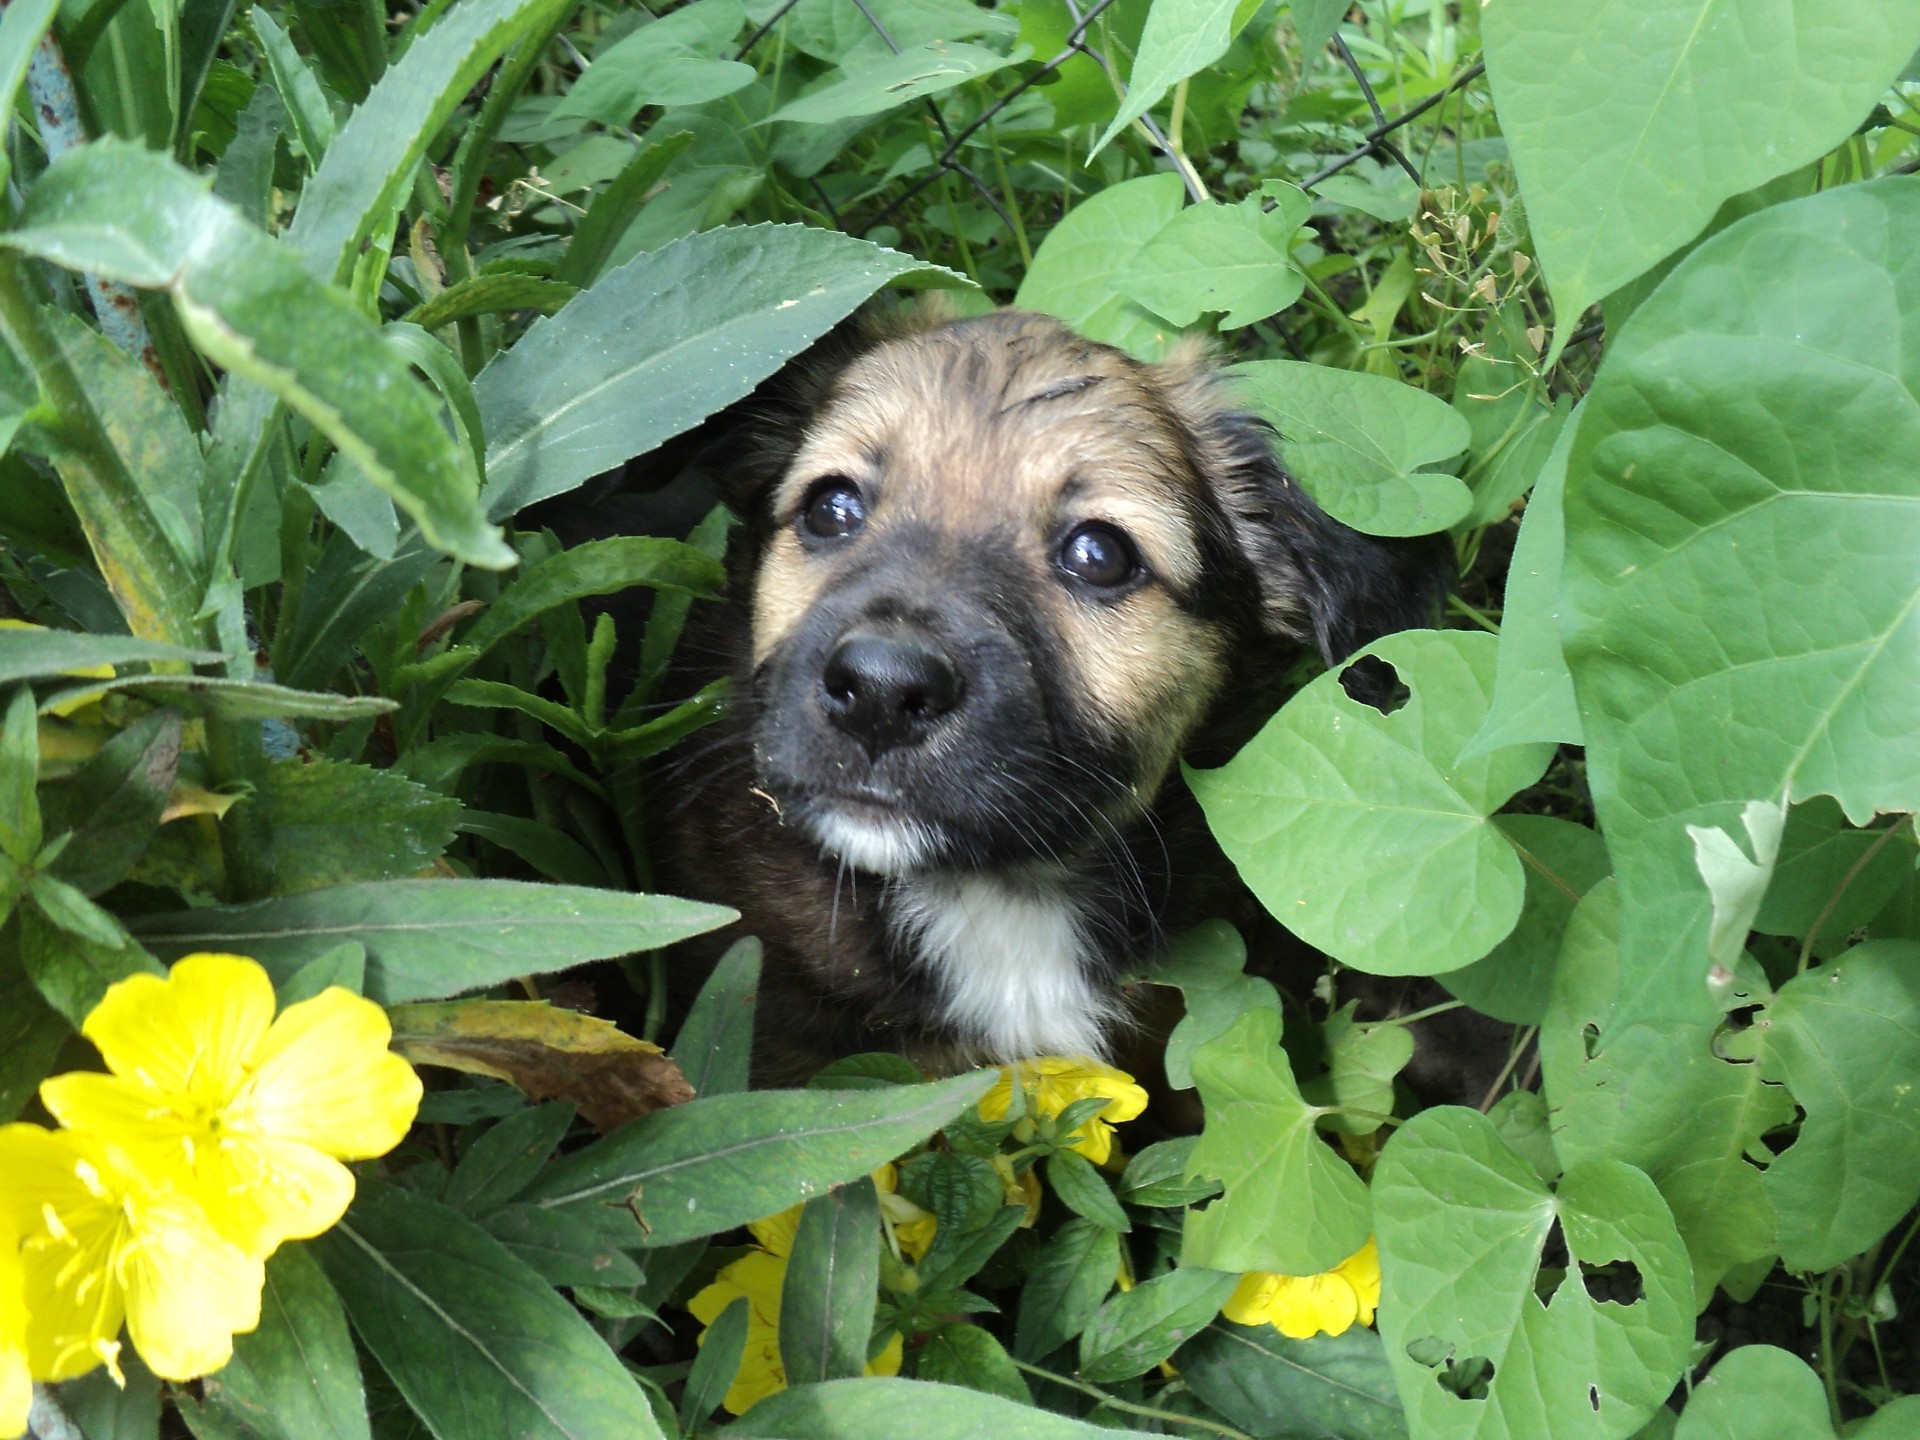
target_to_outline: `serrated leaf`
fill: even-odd
[[[1920,308],[1920,257],[1904,238],[1920,217],[1920,192],[1900,178],[1850,186],[1762,210],[1697,248],[1633,314],[1588,395],[1567,470],[1564,641],[1586,728],[1589,781],[1622,892],[1621,1006],[1611,1027],[1654,1015],[1705,977],[1714,906],[1696,870],[1692,829],[1738,830],[1745,805],[1831,794],[1856,825],[1880,810],[1920,809],[1920,762],[1887,717],[1904,709],[1920,685],[1918,581],[1909,559],[1920,543],[1920,475],[1906,459],[1920,444],[1920,359],[1890,343],[1885,317]],[[1714,764],[1676,763],[1706,754]]]
[[[1216,770],[1187,773],[1215,836],[1270,912],[1296,934],[1345,963],[1375,974],[1429,974],[1452,970],[1481,957],[1514,929],[1525,893],[1521,862],[1489,814],[1544,772],[1552,746],[1516,746],[1473,761],[1458,758],[1483,717],[1493,677],[1496,641],[1485,633],[1413,631],[1387,637],[1361,651],[1393,666],[1411,697],[1390,715],[1347,695],[1335,670],[1301,690],[1231,762]]]
[[[1183,1380],[1214,1410],[1258,1439],[1312,1435],[1321,1440],[1406,1440],[1407,1426],[1378,1333],[1358,1325],[1339,1336],[1320,1335],[1306,1341],[1290,1339],[1271,1326],[1245,1327],[1223,1320],[1211,1324],[1179,1351],[1174,1362]]]
[[[1117,284],[1122,294],[1180,328],[1194,325],[1203,314],[1220,313],[1219,329],[1239,328],[1281,311],[1298,299],[1304,288],[1304,278],[1290,261],[1290,244],[1306,209],[1265,211],[1257,197],[1237,205],[1200,203],[1181,210],[1141,248]]]
[[[772,114],[769,122],[826,124],[879,113],[993,73],[1023,58],[1018,51],[1010,56],[960,41],[934,40],[879,58],[870,59],[844,70],[843,77],[822,89],[797,97]]]
[[[1110,1298],[1082,1331],[1079,1348],[1079,1374],[1094,1383],[1111,1383],[1131,1378],[1159,1364],[1216,1317],[1238,1281],[1238,1275],[1205,1269],[1181,1268],[1154,1277]]]
[[[720,907],[667,897],[501,880],[403,880],[357,884],[245,904],[131,918],[128,924],[135,937],[165,959],[205,949],[254,956],[277,981],[345,941],[358,942],[368,951],[366,995],[384,1005],[446,996],[593,960],[661,947],[729,922],[735,914]]]
[[[1457,1107],[1438,1107],[1418,1114],[1389,1141],[1374,1175],[1374,1208],[1384,1282],[1378,1315],[1386,1351],[1414,1432],[1440,1440],[1493,1433],[1621,1440],[1639,1428],[1669,1394],[1687,1361],[1693,1338],[1692,1290],[1686,1253],[1653,1182],[1628,1165],[1602,1159],[1573,1165],[1552,1192],[1525,1161],[1504,1146],[1485,1117]],[[1580,1267],[1632,1264],[1643,1292],[1628,1303],[1591,1298]],[[1443,1366],[1491,1362],[1484,1400],[1468,1400],[1437,1382]],[[1571,1257],[1566,1273],[1543,1299],[1537,1290],[1544,1246],[1556,1221]],[[1442,1256],[1472,1254],[1472,1264],[1458,1265]]]
[[[528,1200],[551,1208],[595,1203],[633,1206],[653,1247],[713,1234],[766,1216],[870,1172],[972,1106],[997,1077],[990,1071],[930,1084],[887,1091],[757,1092],[700,1099],[647,1117],[557,1161],[527,1193]]]
[[[461,637],[461,643],[473,650],[476,658],[500,640],[557,607],[587,597],[614,593],[636,586],[697,596],[716,596],[726,582],[723,569],[717,560],[677,540],[648,536],[612,536],[575,545],[532,566],[514,580]]]
[[[51,629],[0,629],[0,685],[10,685],[19,681],[61,677],[103,665],[116,666],[145,661],[161,661],[182,664],[215,664],[228,658],[221,652],[187,648],[129,635],[90,634]]]
[[[1570,7],[1553,0],[1506,0],[1489,10],[1484,31],[1489,78],[1559,325],[1544,363],[1550,368],[1586,309],[1700,232],[1723,200],[1819,158],[1851,134],[1920,45],[1920,16],[1903,0],[1874,0],[1839,11],[1820,4],[1756,5],[1744,0],[1639,0]]]
[[[1115,286],[1148,242],[1174,218],[1186,200],[1179,176],[1163,172],[1106,187],[1069,211],[1041,243],[1014,299],[1015,307],[1055,315],[1086,337],[1122,348],[1140,359],[1160,359],[1176,335],[1174,328],[1116,291]]]
[[[1370,1233],[1368,1191],[1352,1168],[1315,1132],[1315,1109],[1301,1098],[1284,1051],[1277,1044],[1281,1018],[1265,1009],[1247,1012],[1228,1032],[1199,1049],[1194,1058],[1194,1072],[1206,1113],[1205,1128],[1188,1161],[1188,1176],[1221,1180],[1226,1193],[1203,1209],[1189,1212],[1180,1255],[1184,1264],[1240,1274],[1251,1270],[1309,1276],[1327,1271],[1361,1248]]]
[[[304,1246],[284,1246],[268,1260],[258,1329],[235,1337],[233,1359],[200,1385],[204,1405],[220,1422],[240,1426],[245,1434],[267,1440],[364,1440],[370,1434],[359,1364],[339,1298]]]
[[[1016,1321],[1014,1355],[1030,1362],[1039,1362],[1080,1333],[1114,1287],[1119,1272],[1120,1256],[1118,1232],[1077,1217],[1060,1226],[1034,1261],[1022,1290]]]
[[[272,873],[274,894],[289,895],[355,882],[395,879],[417,873],[431,864],[453,840],[460,803],[387,771],[317,759],[280,761],[268,767],[254,802],[265,812],[273,837]]]
[[[782,1368],[789,1384],[857,1377],[865,1372],[878,1295],[882,1243],[879,1205],[873,1181],[865,1176],[806,1201],[799,1220],[780,1293],[778,1340]]]
[[[1255,412],[1278,428],[1282,459],[1311,496],[1334,518],[1367,534],[1407,537],[1447,529],[1468,514],[1473,496],[1462,480],[1432,468],[1462,453],[1472,439],[1466,418],[1435,396],[1387,377],[1286,360],[1269,360],[1237,365],[1228,372]]]
[[[29,193],[18,228],[8,231],[4,243],[45,260],[170,293],[188,336],[212,361],[266,388],[325,433],[364,474],[413,516],[431,542],[469,562],[498,569],[517,559],[479,512],[471,468],[464,466],[438,417],[438,405],[344,294],[306,275],[292,251],[272,241],[168,159],[134,146],[105,140],[72,150],[49,168]]]
[[[363,1178],[347,1218],[314,1245],[329,1277],[339,1289],[356,1332],[419,1415],[439,1434],[463,1434],[472,1414],[486,1414],[489,1429],[535,1440],[631,1440],[662,1434],[639,1387],[600,1337],[546,1282],[480,1228],[450,1208],[391,1185]]]
[[[479,275],[450,286],[406,312],[400,319],[431,331],[464,318],[502,312],[533,310],[545,315],[555,312],[578,294],[578,286],[535,276],[508,273]]]
[[[953,279],[951,273],[860,240],[810,226],[727,226],[644,252],[607,274],[553,316],[535,323],[512,349],[495,358],[474,382],[488,440],[486,505],[491,514],[502,518],[539,499],[567,492],[591,477],[653,447],[741,397],[885,284],[905,278],[936,284]]]
[[[534,1101],[557,1099],[571,1103],[596,1129],[607,1132],[630,1120],[692,1099],[693,1090],[658,1046],[624,1033],[610,1021],[540,1002],[478,999],[392,1007],[393,1046],[410,1060],[508,1081]]]
[[[100,680],[48,693],[41,706],[43,713],[53,713],[55,708],[75,699],[105,692],[129,693],[197,715],[234,720],[305,718],[339,721],[387,713],[398,708],[397,702],[378,696],[356,696],[299,690],[262,682],[213,676],[133,675]]]

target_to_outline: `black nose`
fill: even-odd
[[[958,705],[965,687],[949,656],[931,641],[911,635],[857,629],[844,636],[825,663],[822,674],[823,703],[828,716],[837,727],[863,742],[874,758],[888,750],[921,742],[942,718]]]

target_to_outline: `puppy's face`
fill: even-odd
[[[1205,374],[1192,367],[1145,367],[1041,317],[1002,313],[884,342],[857,358],[828,385],[778,478],[760,495],[752,601],[752,727],[761,788],[831,856],[879,874],[1080,859],[1112,841],[1147,806],[1226,681],[1234,647],[1262,634],[1311,630],[1311,581],[1283,543],[1262,556],[1252,530],[1271,538],[1275,501],[1261,486],[1284,482],[1263,436],[1221,413]]]

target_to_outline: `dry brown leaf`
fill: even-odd
[[[412,1061],[505,1080],[535,1100],[569,1100],[599,1131],[606,1132],[627,1121],[693,1099],[694,1092],[673,1060],[652,1044],[626,1034],[610,1022],[534,1001],[457,1000],[448,1002],[405,1004],[391,1008],[395,1049]]]

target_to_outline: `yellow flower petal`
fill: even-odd
[[[32,1395],[32,1382],[27,1363],[27,1336],[28,1316],[25,1306],[24,1277],[17,1235],[11,1227],[0,1223],[0,1437],[15,1437],[25,1432]]]
[[[1291,1338],[1305,1339],[1319,1333],[1340,1336],[1356,1322],[1372,1324],[1379,1296],[1380,1278],[1377,1247],[1371,1236],[1363,1247],[1332,1270],[1314,1276],[1291,1276],[1261,1272],[1245,1274],[1222,1310],[1229,1320],[1245,1325],[1270,1324]]]
[[[213,1109],[225,1104],[245,1082],[273,1018],[275,1001],[271,982],[257,963],[239,956],[203,953],[182,957],[165,977],[142,973],[115,983],[83,1024],[82,1033],[95,1044],[113,1073],[160,1094],[184,1096]]]
[[[762,1247],[771,1254],[783,1259],[790,1256],[796,1237],[802,1207],[794,1206],[775,1215],[750,1223],[748,1228]]]
[[[368,1158],[386,1153],[401,1141],[414,1118],[423,1089],[410,1064],[389,1050],[391,1026],[380,1006],[335,986],[312,998],[289,1007],[271,1026],[257,1052],[257,1070],[242,1102],[252,1121],[262,1132],[308,1145],[342,1159]]]
[[[979,1101],[979,1114],[988,1121],[1003,1119],[1010,1113],[1013,1087],[1016,1081],[1029,1097],[1029,1112],[1039,1116],[1053,1117],[1081,1098],[1104,1097],[1108,1102],[1099,1113],[1076,1128],[1070,1147],[1097,1165],[1106,1163],[1112,1153],[1112,1125],[1134,1119],[1144,1111],[1148,1095],[1127,1073],[1086,1057],[1042,1057],[1002,1068],[1002,1079]]]
[[[150,1198],[143,1207],[143,1233],[132,1249],[125,1266],[128,1334],[148,1368],[163,1379],[184,1381],[217,1371],[231,1358],[233,1333],[252,1331],[259,1323],[264,1264],[215,1236],[198,1207],[181,1195]]]
[[[285,1240],[312,1238],[336,1224],[354,1195],[355,1183],[351,1172],[339,1162],[309,1146],[260,1135],[233,1135],[201,1148],[190,1191],[225,1238],[249,1254],[264,1259]]]
[[[183,1181],[190,1172],[194,1148],[190,1140],[197,1128],[152,1090],[119,1077],[91,1072],[72,1072],[48,1078],[40,1087],[40,1098],[50,1113],[66,1128],[96,1135],[128,1150],[151,1173],[177,1174]]]

